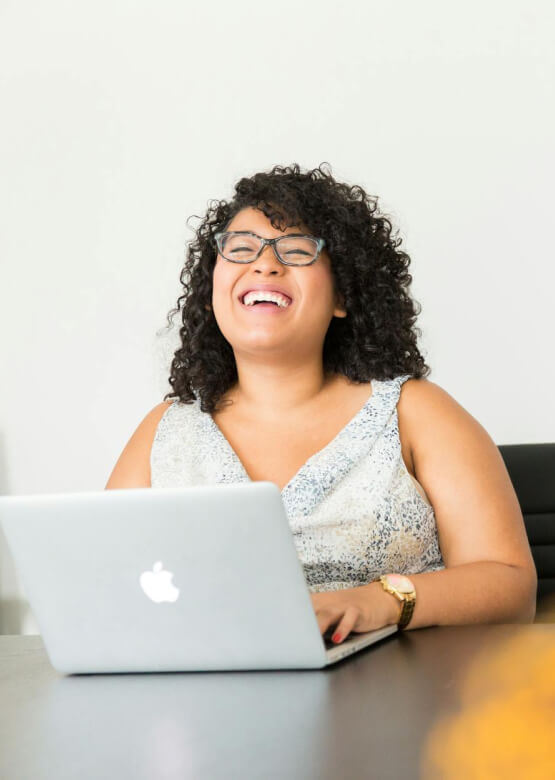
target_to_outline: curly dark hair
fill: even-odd
[[[352,381],[364,383],[373,379],[384,380],[406,373],[416,378],[429,376],[430,370],[418,349],[417,338],[422,332],[413,325],[422,308],[407,292],[413,278],[408,272],[411,257],[398,249],[402,239],[391,236],[392,222],[377,207],[378,197],[367,195],[362,187],[338,182],[332,177],[330,163],[321,163],[318,168],[304,172],[295,163],[287,167],[275,166],[268,172],[260,172],[236,182],[234,198],[229,202],[210,199],[205,217],[196,231],[196,240],[189,243],[186,261],[180,275],[183,293],[167,316],[169,325],[173,325],[173,316],[181,310],[180,346],[174,353],[169,381],[173,389],[163,400],[177,398],[184,403],[191,403],[200,396],[201,411],[212,413],[225,393],[237,382],[238,377],[233,349],[221,332],[211,309],[213,272],[218,252],[213,234],[225,230],[233,217],[244,208],[253,207],[263,212],[276,229],[283,231],[288,227],[304,224],[315,235],[325,239],[336,291],[342,295],[347,317],[332,317],[323,345],[324,374],[342,373]]]

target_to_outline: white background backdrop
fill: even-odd
[[[0,494],[102,490],[125,443],[147,412],[171,389],[167,381],[175,334],[157,336],[180,292],[179,274],[192,230],[184,223],[191,214],[203,215],[210,199],[230,198],[237,178],[294,161],[308,169],[328,160],[335,178],[365,187],[392,219],[412,260],[412,294],[422,306],[420,346],[436,381],[483,424],[497,444],[555,441],[553,330],[554,261],[552,243],[555,121],[553,112],[555,16],[551,0],[469,0],[457,5],[436,0],[393,2],[282,2],[270,5],[252,0],[223,5],[112,0],[28,2],[3,0],[0,5],[1,281]],[[0,595],[4,600],[4,631],[35,632],[33,616],[20,610],[21,588],[0,533]]]

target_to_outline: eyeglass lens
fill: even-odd
[[[293,264],[304,264],[313,260],[316,255],[318,246],[316,241],[308,237],[283,237],[278,239],[275,245],[278,254],[285,262]],[[240,262],[247,262],[252,261],[259,251],[262,243],[258,237],[252,235],[230,234],[221,236],[221,251],[224,257]]]

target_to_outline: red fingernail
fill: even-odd
[[[337,642],[339,642],[341,638],[341,637],[340,633],[335,633],[332,637],[332,641]]]

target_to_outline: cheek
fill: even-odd
[[[217,258],[213,270],[212,279],[213,277],[213,282],[214,288],[221,278],[223,269],[221,262],[219,258]]]
[[[334,308],[334,290],[333,281],[329,273],[322,272],[314,276],[311,280],[310,286],[306,293],[307,300],[311,301],[316,309],[320,311]]]
[[[228,267],[229,264],[218,259],[214,267],[212,280],[213,286],[213,298],[216,299],[220,298],[226,294],[229,294],[233,286],[233,269]]]

